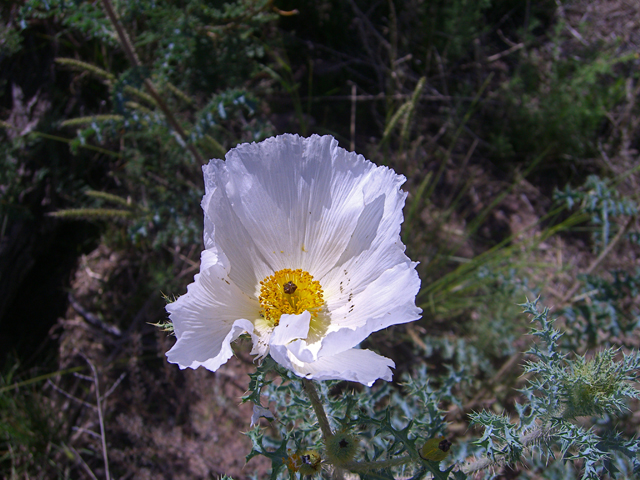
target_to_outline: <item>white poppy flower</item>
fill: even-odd
[[[226,161],[214,160],[203,167],[206,191],[202,203],[205,216],[204,241],[200,270],[185,295],[167,306],[178,341],[167,354],[168,360],[182,368],[203,366],[214,372],[232,356],[231,342],[244,332],[254,340],[252,353],[262,358],[270,354],[274,360],[302,377],[320,380],[341,379],[372,385],[377,378],[391,380],[393,361],[356,346],[372,333],[392,325],[417,320],[422,312],[414,304],[420,283],[414,264],[406,255],[399,234],[406,194],[399,189],[406,179],[386,167],[378,167],[361,156],[342,149],[333,137],[282,135],[257,143],[239,145],[226,155]]]

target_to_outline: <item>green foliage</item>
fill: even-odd
[[[27,0],[21,7],[19,13],[19,24],[22,29],[28,28],[29,23],[34,19],[42,20],[52,18],[60,22],[67,27],[78,30],[90,38],[96,38],[113,46],[116,44],[115,39],[110,33],[110,25],[98,2],[75,2],[67,0]]]
[[[595,229],[592,235],[595,250],[600,251],[607,247],[612,238],[620,227],[612,222],[617,218],[623,216],[635,216],[638,212],[637,202],[631,198],[622,195],[611,180],[593,175],[590,175],[582,187],[574,190],[568,183],[564,190],[555,192],[555,199],[560,202],[565,203],[568,209],[578,207],[590,215],[592,223]]]
[[[261,455],[267,458],[271,461],[271,470],[270,479],[275,480],[280,477],[278,476],[286,466],[288,455],[287,450],[288,438],[284,437],[279,443],[277,449],[273,449],[273,444],[265,446],[265,438],[257,428],[256,428],[247,432],[247,436],[252,440],[252,449],[246,458],[247,462],[257,455]]]
[[[40,21],[52,21],[62,26],[58,36],[78,36],[100,48],[100,52],[67,47],[67,57],[56,59],[62,70],[67,69],[82,77],[89,75],[80,83],[81,95],[93,95],[96,80],[108,89],[112,113],[105,113],[102,105],[92,112],[82,108],[81,115],[59,121],[59,129],[75,131],[74,140],[58,135],[49,138],[68,142],[73,154],[89,149],[111,156],[106,166],[112,181],[94,183],[91,189],[130,199],[134,207],[120,211],[101,208],[106,198],[93,197],[93,202],[78,201],[56,215],[61,218],[86,218],[129,217],[125,234],[121,231],[111,236],[140,247],[159,249],[167,245],[188,245],[200,242],[201,228],[197,206],[203,193],[200,170],[193,157],[201,152],[208,157],[222,157],[229,147],[246,140],[259,140],[273,134],[269,124],[261,117],[256,94],[242,87],[262,68],[259,63],[263,56],[262,30],[276,18],[267,0],[256,2],[240,1],[218,5],[195,0],[179,7],[169,2],[125,2],[118,5],[118,14],[144,66],[124,65],[115,29],[105,14],[100,2],[81,2],[29,0],[17,12],[19,19],[7,32],[18,37]],[[3,196],[2,209],[11,208],[25,189],[18,177],[25,173],[14,158],[24,145],[3,144],[3,149],[14,148],[15,154],[3,151]],[[175,118],[175,123],[145,89],[145,79],[152,79]],[[176,130],[176,122],[186,131],[186,136]],[[39,169],[39,176],[46,177],[50,171]],[[210,92],[206,98],[199,95],[201,91]],[[33,189],[38,181],[29,178]],[[16,128],[6,123],[5,128]]]
[[[336,436],[347,436],[357,438],[359,445],[354,454],[344,458],[330,453],[334,438],[323,449],[323,440],[299,378],[267,358],[250,377],[249,391],[242,401],[251,401],[256,405],[267,402],[279,422],[272,424],[277,427],[278,436],[274,437],[271,430],[255,428],[248,433],[254,445],[248,458],[258,455],[266,456],[272,463],[272,478],[279,478],[278,473],[283,472],[287,462],[286,457],[310,449],[321,452],[324,464],[331,465],[358,473],[364,478],[393,478],[396,471],[407,471],[408,463],[413,465],[415,478],[423,478],[428,471],[438,479],[447,479],[450,469],[441,470],[436,462],[425,460],[420,457],[419,451],[425,440],[442,435],[445,429],[443,414],[437,404],[448,395],[442,390],[437,392],[430,386],[426,369],[422,368],[414,375],[405,377],[402,391],[395,391],[385,384],[375,389],[363,389],[353,388],[343,382],[324,382],[315,385],[320,389],[321,398],[326,400],[324,407]],[[457,381],[454,375],[444,386],[450,388]],[[385,409],[378,406],[387,404],[391,406]]]
[[[433,41],[440,51],[446,51],[453,61],[464,55],[468,55],[468,45],[476,38],[487,31],[488,27],[484,21],[486,12],[499,1],[489,0],[476,1],[472,0],[458,0],[449,2],[432,2],[426,5],[423,20],[428,27],[428,32],[435,37]]]
[[[574,302],[566,306],[561,312],[568,322],[569,327],[568,336],[572,345],[584,345],[588,348],[593,348],[599,345],[610,346],[618,344],[628,344],[635,328],[639,325],[640,311],[636,302],[629,300],[638,297],[640,282],[640,271],[617,269],[598,275],[588,274],[578,276],[580,288]],[[573,188],[567,185],[562,191],[558,190],[554,193],[556,201],[565,204],[568,209],[578,209],[588,214],[591,224],[589,228],[594,251],[602,256],[607,254],[617,243],[625,244],[629,249],[637,232],[633,231],[634,219],[638,213],[638,205],[634,197],[623,195],[617,185],[621,179],[609,179],[591,175],[581,188]]]
[[[0,8],[0,54],[10,56],[16,53],[21,49],[22,43],[22,38],[17,30],[11,27],[11,22],[5,20],[5,11],[6,6],[2,5]]]
[[[472,423],[483,428],[483,434],[475,443],[486,457],[456,470],[455,478],[502,465],[511,465],[529,459],[534,450],[549,460],[559,457],[580,466],[582,479],[597,479],[605,472],[612,475],[629,461],[635,471],[640,471],[640,460],[637,455],[640,442],[623,438],[604,424],[587,428],[575,422],[578,417],[610,418],[627,410],[629,400],[640,398],[640,392],[634,386],[639,374],[640,353],[626,354],[610,349],[599,352],[592,358],[585,356],[570,357],[560,351],[561,333],[553,328],[548,309],[537,309],[537,300],[522,305],[538,325],[531,334],[539,339],[527,353],[536,359],[525,364],[525,372],[531,375],[527,385],[521,392],[526,402],[516,405],[517,417],[485,411],[470,415]],[[342,463],[323,449],[318,425],[310,417],[310,405],[296,377],[270,361],[265,363],[251,376],[250,391],[245,400],[267,399],[278,421],[280,436],[272,438],[268,430],[253,429],[250,434],[255,447],[249,456],[264,455],[273,461],[272,479],[286,467],[286,453],[312,448],[321,450],[324,463],[360,474],[361,478],[395,478],[400,471],[420,479],[428,472],[438,479],[449,478],[455,464],[442,471],[435,462],[423,459],[418,450],[429,439],[443,434],[445,426],[439,402],[451,400],[451,388],[460,382],[459,374],[452,371],[437,390],[433,390],[424,367],[405,378],[402,391],[390,389],[387,384],[378,389],[352,390],[338,382],[325,382],[319,385],[325,408],[333,429],[341,435],[358,435],[361,447],[354,460]],[[280,377],[280,381],[269,380],[270,374]]]
[[[49,410],[42,394],[32,385],[13,390],[4,390],[5,387],[14,383],[15,379],[14,375],[18,365],[16,363],[11,370],[0,376],[0,471],[11,472],[16,477],[29,474],[37,469],[42,472],[61,443],[60,420]]]
[[[640,398],[640,392],[631,386],[638,374],[637,370],[640,365],[640,355],[623,355],[623,361],[619,363],[614,361],[620,350],[607,349],[597,353],[593,359],[588,359],[584,356],[579,356],[567,366],[565,377],[561,379],[562,385],[561,393],[565,407],[563,417],[571,419],[581,416],[603,416],[607,414],[616,414],[628,410],[628,400],[632,398]],[[555,376],[560,377],[566,371],[560,371]]]
[[[618,73],[630,66],[634,57],[596,48],[585,49],[572,55],[556,56],[551,64],[544,54],[533,53],[522,59],[512,77],[502,85],[499,94],[502,98],[499,111],[492,112],[491,117],[497,128],[490,135],[493,153],[497,160],[529,160],[536,157],[542,150],[547,149],[549,159],[554,161],[553,168],[558,169],[558,162],[568,168],[572,160],[598,155],[598,139],[605,127],[608,113],[625,98],[625,83]],[[553,45],[561,52],[562,39],[556,38]]]
[[[37,186],[42,177],[48,172],[46,170],[40,169],[35,172],[20,168],[20,164],[17,157],[19,154],[19,147],[9,142],[0,142],[0,176],[0,182],[2,198],[2,202],[0,202],[0,213],[4,216],[10,213],[17,215],[21,213],[24,215],[30,213],[25,209],[20,209],[19,204],[20,195],[23,195],[28,184]]]
[[[483,436],[475,442],[487,452],[486,456],[496,463],[501,460],[508,464],[512,464],[518,462],[521,458],[525,448],[523,441],[520,437],[520,430],[517,425],[512,423],[510,417],[506,415],[500,415],[485,411],[471,415],[472,425],[479,425],[483,427]]]
[[[638,297],[640,282],[640,270],[636,268],[635,272],[617,270],[611,271],[608,279],[602,276],[587,275],[578,278],[582,281],[581,293],[582,300],[562,309],[562,314],[570,327],[568,334],[571,338],[570,342],[574,344],[585,345],[592,348],[598,345],[609,346],[619,344],[629,344],[634,332],[640,325],[640,311],[635,303],[627,300]]]
[[[557,450],[562,458],[582,466],[582,479],[599,479],[603,473],[614,474],[616,469],[612,465],[612,458],[621,455],[633,464],[634,471],[640,471],[640,460],[637,455],[640,444],[637,440],[630,441],[618,436],[609,428],[585,427],[574,422],[577,418],[586,416],[605,418],[618,415],[628,409],[628,400],[640,398],[640,393],[633,384],[639,379],[640,353],[623,354],[619,361],[620,351],[609,349],[599,352],[592,358],[581,356],[570,358],[568,354],[561,353],[559,342],[562,334],[553,328],[553,322],[548,318],[549,308],[537,309],[537,300],[523,304],[524,312],[534,316],[532,321],[538,323],[538,328],[532,329],[532,334],[540,340],[527,352],[537,360],[526,362],[525,372],[533,375],[522,392],[527,402],[517,406],[518,416],[515,423],[510,417],[487,412],[472,414],[472,422],[484,428],[484,434],[478,442],[485,450],[489,463],[476,465],[484,468],[490,464],[513,464],[522,460],[525,452],[535,447],[545,458],[555,458]]]

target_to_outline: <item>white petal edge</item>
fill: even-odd
[[[396,366],[392,360],[377,354],[369,350],[364,350],[353,348],[332,356],[325,356],[315,362],[307,363],[290,362],[288,367],[298,376],[316,380],[343,380],[361,383],[370,387],[378,378],[390,382],[394,373],[390,370]]]
[[[305,311],[299,315],[285,314],[280,316],[279,323],[274,329],[271,335],[270,342],[270,346],[285,346],[298,339],[303,339],[307,338],[309,329],[311,316],[309,311]]]
[[[257,318],[259,311],[258,302],[243,294],[238,287],[229,281],[226,270],[222,263],[216,263],[210,252],[202,254],[202,263],[210,266],[196,275],[193,283],[189,285],[187,293],[174,302],[167,305],[166,309],[174,326],[177,342],[166,354],[169,362],[178,364],[181,369],[203,366],[214,372],[234,354],[229,344],[244,332],[253,334],[254,325],[249,319]]]
[[[253,324],[245,319],[238,319],[233,324],[226,336],[220,342],[212,334],[210,344],[215,346],[219,343],[218,353],[210,358],[202,361],[193,358],[202,357],[202,353],[205,351],[194,346],[194,342],[189,339],[179,340],[167,353],[167,358],[170,363],[176,363],[182,369],[190,368],[195,369],[202,366],[211,371],[215,372],[233,356],[233,351],[230,345],[235,340],[243,333],[252,333],[253,328]],[[189,345],[184,346],[185,342]]]
[[[234,210],[227,195],[225,186],[229,183],[229,176],[226,163],[220,160],[211,160],[208,164],[203,166],[203,171],[206,191],[201,204],[205,218],[204,239],[206,248],[224,252],[225,257],[229,259],[228,266],[229,276],[236,285],[247,294],[252,296],[256,296],[256,285],[266,276],[272,272],[265,263],[255,244],[251,235],[247,232]],[[215,229],[216,225],[225,227]]]
[[[317,357],[331,356],[358,345],[372,333],[393,325],[407,323],[420,318],[422,310],[415,306],[415,297],[420,287],[420,280],[413,263],[406,263],[397,265],[383,273],[380,277],[373,281],[360,293],[354,296],[351,302],[331,312],[332,323],[326,336],[321,340],[322,345]]]

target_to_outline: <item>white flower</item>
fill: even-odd
[[[232,356],[231,342],[246,331],[254,341],[252,353],[262,358],[269,354],[279,363],[300,376],[319,380],[342,379],[370,385],[378,378],[391,380],[393,361],[371,351],[355,348],[374,331],[419,319],[421,312],[414,301],[421,284],[414,265],[405,254],[399,234],[405,195],[399,188],[406,178],[385,167],[378,167],[361,156],[342,149],[332,136],[302,138],[296,135],[281,135],[259,143],[243,144],[231,150],[224,161],[214,160],[203,167],[206,191],[202,203],[205,216],[204,241],[200,270],[185,295],[167,306],[178,341],[167,354],[168,360],[182,368],[203,366],[214,372]]]

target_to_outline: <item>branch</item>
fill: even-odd
[[[308,397],[316,414],[317,419],[324,438],[325,444],[327,444],[328,439],[333,436],[330,425],[323,406],[321,402],[316,388],[313,382],[304,378],[302,381],[304,390]]]
[[[611,251],[629,229],[632,223],[633,217],[629,217],[625,223],[620,229],[612,240],[594,261],[589,266],[582,274],[589,275],[603,260]],[[561,304],[570,304],[579,299],[571,299],[582,283],[578,279],[567,292],[563,296],[561,300]]]
[[[204,159],[195,147],[190,143],[186,133],[177,121],[175,117],[157,91],[150,79],[146,78],[144,84],[147,90],[164,114],[168,122],[184,142],[189,150],[196,160],[203,164],[205,163]],[[133,45],[126,31],[120,22],[111,2],[111,0],[102,0],[105,11],[109,19],[115,28],[122,47],[131,64],[137,67],[141,67],[142,65],[136,53]]]
[[[85,360],[88,364],[92,370],[96,394],[97,408],[99,420],[101,441],[102,445],[102,449],[106,480],[110,480],[109,464],[108,459],[105,430],[99,387],[98,375],[96,369],[89,359],[85,356]]]

